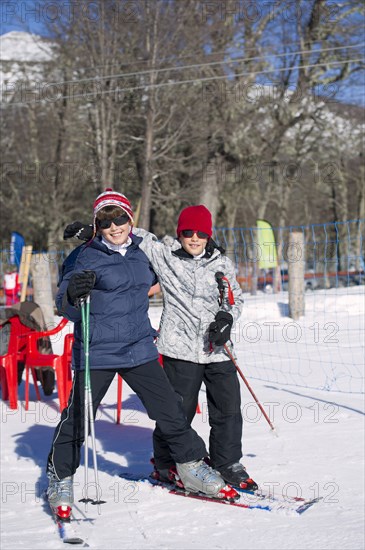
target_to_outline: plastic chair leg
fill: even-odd
[[[16,410],[18,407],[17,400],[18,402],[18,395],[17,372],[17,361],[14,356],[8,355],[6,362],[6,372],[7,384],[9,400],[9,405],[10,409]]]
[[[0,368],[0,377],[1,393],[1,397],[3,401],[4,401],[8,400],[9,396],[8,386],[6,374],[6,370],[2,365]]]
[[[34,383],[35,393],[39,402],[41,399],[41,395],[39,392],[37,376],[37,374],[34,367],[27,367],[26,365],[25,370],[25,410],[27,411],[29,407],[29,369],[33,370],[32,371],[33,385]]]
[[[35,389],[37,400],[40,401],[41,399],[41,398],[38,386],[37,374],[34,368],[32,368],[32,375]]]
[[[57,386],[59,398],[60,406],[60,412],[62,412],[64,408],[68,407],[67,406],[66,393],[65,383],[64,370],[61,357],[59,357],[57,361],[55,366],[57,382]]]
[[[72,386],[72,373],[71,366],[69,362],[63,358],[62,366],[63,370],[64,386],[64,392],[65,400],[68,404],[68,400],[71,392]]]
[[[118,376],[118,380],[117,399],[117,416],[116,423],[119,424],[120,424],[121,411],[122,407],[122,388],[123,380],[121,376],[119,374]]]

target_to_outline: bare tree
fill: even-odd
[[[161,234],[174,230],[176,215],[183,206],[198,202],[206,204],[212,211],[215,223],[229,226],[254,224],[257,218],[269,217],[276,225],[311,220],[314,212],[339,221],[362,214],[353,196],[362,197],[359,173],[349,168],[349,148],[359,153],[360,149],[353,133],[354,122],[350,116],[344,134],[338,137],[332,129],[334,117],[337,121],[347,116],[333,111],[331,102],[351,78],[352,86],[360,75],[362,64],[351,60],[358,57],[358,49],[345,48],[359,41],[360,1],[345,1],[334,10],[330,1],[307,0],[303,9],[295,11],[295,3],[280,1],[262,8],[256,20],[241,14],[236,2],[225,3],[226,17],[217,7],[219,3],[207,3],[204,9],[198,0],[139,3],[137,12],[120,17],[120,5],[114,0],[98,0],[91,5],[99,15],[93,20],[81,17],[55,22],[49,32],[55,47],[53,60],[45,70],[43,85],[54,83],[58,96],[55,101],[27,102],[16,109],[6,105],[1,143],[5,154],[0,202],[8,226],[18,230],[27,222],[29,237],[41,247],[61,240],[63,224],[74,219],[90,219],[90,199],[108,183],[126,193],[135,205],[141,200],[140,224]],[[335,159],[341,175],[331,180],[324,173]],[[318,177],[310,177],[311,166],[321,173]],[[19,161],[23,168],[22,175],[16,167]],[[76,9],[78,0],[70,0]]]

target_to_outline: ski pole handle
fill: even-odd
[[[224,291],[224,286],[223,282],[224,274],[223,272],[216,272],[215,274],[215,278],[217,282],[219,290],[222,291]]]
[[[231,306],[235,304],[235,300],[234,297],[228,278],[226,277],[225,276],[223,272],[216,272],[215,276],[220,294],[220,305],[223,306],[224,304],[224,296],[226,289],[227,291],[227,296],[228,304]]]

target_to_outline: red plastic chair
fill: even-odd
[[[71,391],[72,383],[72,372],[71,368],[72,360],[72,348],[74,340],[74,334],[66,334],[64,342],[64,349],[62,357],[63,361],[63,365],[65,376],[65,393],[66,401],[67,403]]]
[[[123,380],[121,376],[119,375],[118,376],[117,398],[117,416],[116,423],[119,424],[120,424],[121,411],[122,407],[122,388]]]
[[[28,410],[29,400],[29,370],[32,370],[33,379],[35,379],[35,368],[39,368],[52,367],[56,372],[57,386],[61,412],[67,405],[67,383],[68,379],[67,362],[65,355],[65,351],[62,355],[50,354],[42,354],[38,349],[38,340],[45,337],[53,336],[62,330],[69,321],[64,317],[59,324],[53,329],[48,331],[38,332],[33,331],[26,335],[26,343],[25,366],[26,374],[25,397],[25,409]],[[39,401],[40,396],[37,384],[35,381],[36,396]]]
[[[5,400],[9,399],[9,407],[12,409],[17,409],[18,397],[18,362],[21,361],[25,362],[26,352],[26,343],[25,336],[30,333],[32,329],[22,324],[18,316],[13,316],[6,321],[11,325],[7,353],[0,356],[0,375],[2,399]],[[36,385],[36,373],[32,372],[34,382]]]

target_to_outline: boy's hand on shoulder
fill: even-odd
[[[86,241],[90,240],[93,236],[94,232],[92,225],[84,224],[78,221],[76,221],[66,226],[63,237],[65,241],[66,240],[71,238],[76,237],[81,240]]]

